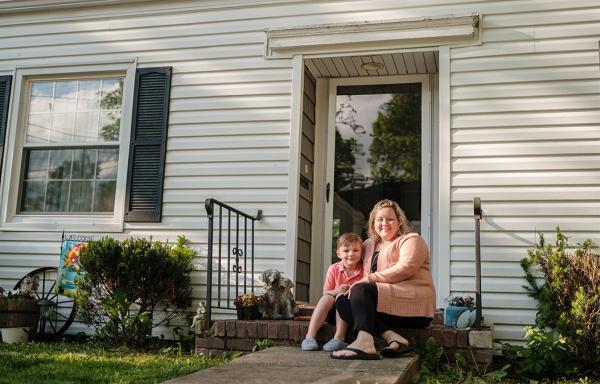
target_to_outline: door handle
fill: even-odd
[[[330,185],[329,181],[326,185],[326,191],[325,191],[326,196],[326,200],[327,204],[329,201],[330,189]]]

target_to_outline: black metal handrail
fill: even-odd
[[[474,197],[474,210],[475,232],[475,247],[476,287],[476,320],[473,327],[480,330],[482,318],[481,285],[481,254],[480,231],[480,222],[483,216],[483,212],[481,206],[481,201],[480,197]]]
[[[235,295],[240,295],[240,275],[243,275],[243,294],[248,292],[247,280],[249,276],[251,281],[251,291],[254,291],[255,256],[254,252],[255,238],[255,222],[261,220],[263,216],[262,210],[258,210],[256,216],[252,216],[215,199],[210,198],[205,201],[208,223],[207,287],[206,302],[206,319],[210,324],[213,308],[232,309],[231,284],[231,274],[235,273]],[[213,265],[214,233],[215,205],[218,206],[218,226],[216,230],[218,234],[218,264],[217,268],[218,276],[216,287],[217,291],[216,305],[213,307],[213,285],[212,281]],[[224,285],[222,281],[223,254],[222,249],[226,244],[227,270],[227,290],[226,297],[222,297],[221,290]],[[248,220],[251,224],[251,235],[250,244],[248,244]],[[248,245],[250,245],[250,274],[248,270]],[[223,234],[226,230],[227,242],[223,243]],[[227,228],[223,227],[224,214],[227,221]],[[240,243],[240,233],[243,230],[243,243]],[[235,221],[235,227],[232,229],[232,217]],[[243,229],[240,226],[240,219],[243,219]],[[234,237],[232,241],[232,231],[234,231]]]

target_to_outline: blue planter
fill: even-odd
[[[447,326],[452,326],[452,327],[456,326],[456,323],[460,315],[464,312],[473,309],[473,308],[466,307],[462,306],[461,307],[457,306],[453,306],[449,305],[445,310],[444,321],[444,325]]]

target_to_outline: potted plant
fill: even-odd
[[[0,330],[3,342],[20,342],[27,341],[31,329],[36,329],[40,314],[40,307],[37,303],[35,292],[38,284],[38,280],[28,277],[23,280],[21,285],[18,289],[10,290],[6,290],[0,287]]]
[[[471,316],[468,318],[465,317],[468,322],[465,324],[457,324],[457,322],[463,313],[469,311],[473,310],[475,306],[475,302],[473,296],[451,296],[445,299],[448,304],[445,310],[444,319],[444,325],[449,326],[461,328],[465,328],[471,325]]]
[[[245,294],[236,296],[234,300],[234,304],[236,308],[238,320],[257,320],[263,318],[261,313],[263,306],[264,302],[268,300],[268,297],[265,295],[261,295],[257,296],[254,292],[250,292]]]

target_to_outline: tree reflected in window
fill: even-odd
[[[30,91],[24,150],[25,162],[20,208],[21,212],[111,213],[114,209],[118,158],[118,142],[120,134],[124,78],[86,78],[84,79],[38,80],[30,81]]]

